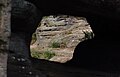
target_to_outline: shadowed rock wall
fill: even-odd
[[[120,68],[119,64],[120,58],[119,56],[120,52],[119,53],[120,50],[119,45],[120,47],[119,34],[120,30],[118,29],[120,28],[119,24],[120,18],[120,14],[119,16],[120,10],[119,12],[120,4],[119,6],[120,1],[118,0],[103,0],[99,1],[87,0],[83,0],[65,1],[61,0],[57,1],[51,0],[53,1],[39,0],[30,0],[33,4],[27,2],[23,0],[13,0],[13,4],[12,9],[13,7],[12,13],[12,17],[11,21],[12,21],[10,43],[10,50],[12,53],[12,54],[16,56],[16,54],[21,56],[22,55],[28,62],[28,67],[30,63],[31,64],[29,61],[30,61],[29,56],[29,50],[32,32],[33,33],[37,27],[38,21],[42,19],[40,18],[45,15],[55,14],[54,15],[60,14],[64,14],[77,16],[81,16],[86,17],[87,20],[91,26],[92,29],[95,34],[95,35],[94,39],[86,41],[81,42],[76,48],[75,51],[73,58],[73,59],[66,63],[65,64],[65,65],[70,66],[75,66],[88,69],[107,70],[119,70]],[[23,77],[29,72],[30,75],[32,73],[28,71],[26,73],[24,71],[24,76],[21,77]],[[23,70],[22,72],[20,71],[19,73],[23,73]],[[37,11],[41,12],[39,13],[39,15]],[[9,58],[12,59],[10,58],[15,57],[13,56]],[[36,6],[38,10],[36,10]],[[20,61],[19,57],[18,60],[19,61]],[[14,60],[13,63],[14,65]],[[16,73],[15,71],[14,74]],[[42,12],[42,16],[41,14]]]
[[[95,36],[100,36],[100,37],[104,35],[104,37],[107,36],[111,36],[111,33],[117,35],[118,32],[119,34],[119,24],[118,26],[120,17],[119,15],[120,11],[119,8],[120,10],[120,1],[114,0],[103,0],[105,1],[99,0],[94,1],[92,0],[80,0],[68,1],[70,2],[61,0],[56,2],[57,1],[51,0],[53,1],[40,0],[42,1],[36,0],[26,0],[29,1],[36,5],[37,8],[38,6],[38,9],[44,14],[42,15],[58,14],[64,14],[76,16],[81,16],[86,17],[92,28],[94,33],[97,35]],[[115,27],[114,28],[111,26],[115,25]],[[109,33],[110,35],[108,35]],[[46,5],[48,6],[45,6]]]
[[[75,50],[75,52],[73,58],[70,62],[70,64],[76,65],[84,67],[84,66],[88,68],[89,67],[96,68],[95,65],[98,66],[97,68],[100,66],[109,66],[109,68],[114,68],[116,64],[119,68],[119,62],[118,62],[120,58],[118,54],[120,54],[119,50],[120,42],[119,40],[120,38],[118,37],[120,32],[119,27],[120,29],[120,14],[119,16],[120,10],[120,1],[118,0],[95,0],[97,1],[89,0],[81,0],[67,1],[59,0],[61,1],[57,1],[51,0],[53,1],[40,0],[42,1],[36,0],[27,0],[29,1],[36,5],[36,7],[44,14],[42,15],[56,14],[54,15],[60,14],[64,14],[77,16],[81,16],[86,17],[86,18],[92,29],[95,34],[95,35],[94,39],[86,41],[84,41],[77,46]],[[45,6],[46,5],[48,6]],[[69,62],[68,63],[69,65]]]
[[[9,49],[8,62],[8,67],[7,65],[8,71],[7,69],[8,73],[7,72],[8,76],[9,77],[17,77],[15,76],[22,77],[39,77],[39,74],[40,76],[41,77],[45,77],[41,75],[40,75],[41,73],[40,71],[38,74],[38,71],[34,70],[32,66],[32,64],[30,60],[30,45],[32,34],[35,31],[38,24],[41,18],[41,13],[39,13],[34,5],[26,1],[22,0],[12,0],[12,4],[11,19],[11,33],[9,45]]]

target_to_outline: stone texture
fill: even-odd
[[[0,77],[7,77],[7,53],[0,53]]]
[[[44,15],[48,15],[53,14],[53,15],[64,14],[78,16],[86,17],[86,18],[92,29],[95,34],[95,35],[94,39],[90,40],[84,41],[78,44],[75,50],[75,52],[73,56],[73,58],[70,63],[68,62],[69,65],[78,66],[89,69],[114,69],[119,70],[120,68],[119,63],[120,56],[116,54],[120,54],[119,52],[120,48],[119,49],[120,43],[119,38],[118,36],[120,32],[119,28],[120,28],[119,24],[120,20],[120,14],[119,16],[120,10],[119,11],[120,6],[120,0],[70,0],[72,1],[64,0],[55,1],[57,0],[48,1],[46,0],[39,1],[41,0],[27,0],[33,2],[42,12]],[[45,4],[48,6],[50,7],[46,7]],[[55,3],[57,4],[54,4]]]
[[[78,43],[82,41],[82,39],[84,36],[83,30],[84,31],[88,30],[92,32],[91,28],[90,27],[87,22],[88,21],[83,20],[79,18],[79,20],[76,18],[71,16],[69,17],[66,16],[65,18],[62,16],[58,16],[53,18],[52,16],[48,16],[50,17],[45,17],[41,20],[41,24],[40,27],[37,28],[36,33],[36,39],[37,39],[34,45],[36,45],[40,48],[46,48],[52,44],[52,42],[65,43],[66,43],[66,46],[67,48],[76,47]],[[58,23],[61,22],[63,23]]]
[[[13,0],[12,3],[13,4],[12,7],[13,8],[11,14],[12,15],[11,22],[11,31],[10,44],[10,48],[9,48],[11,52],[18,53],[16,52],[23,54],[24,56],[25,54],[27,58],[30,55],[29,52],[30,51],[29,46],[31,39],[32,38],[30,38],[33,32],[35,31],[40,19],[42,18],[38,16],[37,8],[32,4],[23,0],[22,1],[20,0]],[[39,15],[41,16],[40,12]],[[19,47],[19,51],[18,49]],[[14,45],[15,44],[17,45]],[[15,46],[17,47],[14,47]]]
[[[53,61],[62,62],[62,63],[67,61],[71,59],[74,52],[75,47],[82,41],[86,39],[84,39],[85,35],[84,32],[87,31],[92,32],[92,31],[89,24],[87,22],[85,18],[81,17],[68,16],[66,15],[54,16],[50,15],[52,16],[46,16],[42,18],[44,19],[42,19],[39,27],[37,28],[35,33],[36,37],[36,42],[31,45],[31,52],[32,50],[31,54],[34,54],[32,53],[37,52],[44,53],[44,51],[53,52],[56,54],[52,59],[49,60]],[[56,43],[60,44],[59,47],[55,48],[51,45],[54,43]],[[63,53],[63,55],[58,55],[62,53]],[[41,56],[40,58],[42,59]]]
[[[0,11],[1,16],[0,17],[0,39],[7,43],[7,45],[6,43],[4,47],[3,45],[3,49],[8,49],[8,38],[10,35],[10,18],[11,14],[10,13],[11,7],[10,0],[5,0],[3,1],[1,0],[1,4],[2,2],[3,6],[1,6],[2,8]],[[5,6],[5,7],[4,8],[4,6]]]
[[[12,0],[0,0],[0,5],[1,3],[0,8],[0,77],[7,77],[7,59],[8,53],[7,55],[9,46],[9,42],[10,32],[11,34],[10,29],[10,18],[11,14],[10,13],[11,9],[11,5],[10,1]]]
[[[36,7],[32,4],[26,1],[22,0],[12,0],[12,4],[11,19],[11,33],[9,45],[9,52],[10,50],[8,57],[8,70],[7,68],[8,73],[8,77],[18,77],[16,76],[21,77],[44,77],[46,76],[42,76],[41,72],[37,72],[37,70],[35,70],[32,66],[30,59],[30,49],[29,44],[30,46],[31,36],[32,34],[35,30],[38,24],[40,19],[42,18],[38,16],[38,13]],[[40,12],[39,15],[41,16]]]
[[[119,24],[120,20],[120,14],[119,16],[120,10],[119,11],[120,6],[119,3],[120,1],[118,0],[101,0],[103,5],[102,7],[100,2],[100,5],[98,0],[90,0],[90,3],[89,0],[76,0],[72,1],[64,0],[28,0],[34,3],[44,15],[48,15],[53,14],[53,15],[62,14],[73,15],[77,16],[81,16],[86,17],[91,26],[93,31],[95,34],[96,35],[94,39],[85,41],[80,43],[76,48],[74,53],[73,58],[70,62],[65,63],[66,65],[67,66],[63,67],[62,68],[63,64],[57,65],[55,67],[54,63],[47,62],[42,60],[36,61],[36,59],[32,62],[35,63],[40,63],[34,66],[40,70],[44,70],[44,74],[47,74],[48,77],[93,77],[99,77],[97,76],[106,77],[119,77],[120,64],[119,63],[120,59],[119,55],[120,47],[119,49],[120,43],[119,38],[118,36],[120,32],[119,28],[120,28]],[[12,24],[12,32],[16,33],[16,35],[19,34],[23,34],[20,32],[25,32],[27,37],[25,38],[27,39],[26,43],[29,48],[30,45],[30,41],[31,35],[27,36],[28,34],[34,32],[37,26],[33,26],[33,24],[38,24],[29,21],[34,21],[32,17],[30,16],[30,20],[28,21],[30,24],[26,26],[24,16],[29,18],[29,14],[25,14],[29,11],[27,9],[27,12],[25,12],[23,17],[20,15],[21,16],[20,18],[18,13],[15,19],[13,17],[13,19],[16,23],[15,22],[13,26]],[[118,74],[109,74],[97,72],[91,73],[91,71],[86,71],[84,72],[79,70],[80,68],[87,69],[92,69],[110,72],[114,72]],[[18,73],[18,72],[13,73],[17,76],[18,76]],[[70,67],[66,68],[64,67],[69,66],[71,66]],[[23,10],[21,10],[22,12],[23,14]],[[23,73],[22,74],[19,73],[21,76]],[[33,11],[32,14],[34,15]],[[32,23],[32,27],[31,25],[31,22]],[[18,19],[21,18],[22,17],[22,19]],[[22,23],[23,21],[24,21],[24,23]],[[70,70],[69,68],[70,68],[72,69]],[[73,70],[74,67],[75,70]],[[58,70],[58,71],[56,70],[57,68]],[[18,22],[21,21],[22,21],[22,22]],[[117,1],[117,5],[116,3]],[[67,2],[67,6],[66,4]],[[114,5],[115,3],[115,7]],[[31,11],[30,14],[31,15]]]

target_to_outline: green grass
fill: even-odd
[[[34,50],[31,51],[31,56],[35,58],[41,59],[45,59],[48,60],[55,56],[55,53],[51,52],[52,51],[47,50],[43,52],[42,53]]]
[[[55,42],[55,41],[51,43],[50,47],[55,48],[60,48],[60,43],[59,42]]]
[[[50,51],[46,51],[43,53],[41,54],[43,55],[45,59],[50,59],[55,56],[55,53],[49,52]]]
[[[62,42],[54,41],[51,43],[50,43],[49,47],[52,48],[65,48],[66,46],[66,42],[62,39],[61,38]]]
[[[31,55],[32,57],[40,59],[41,55],[41,53],[40,52],[32,51],[31,50]]]

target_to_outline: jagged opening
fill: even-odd
[[[78,44],[82,41],[89,39],[92,39],[94,37],[94,33],[93,33],[91,28],[89,24],[86,19],[87,18],[82,17],[78,17],[65,15],[60,15],[54,16],[56,15],[51,15],[49,16],[44,16],[41,21],[38,27],[37,28],[35,33],[33,33],[31,45],[31,56],[35,58],[41,59],[45,59],[51,61],[55,61],[59,62],[64,63],[69,60],[71,60],[73,56],[74,50]]]

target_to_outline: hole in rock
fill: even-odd
[[[50,61],[54,61],[62,63],[64,63],[69,60],[72,59],[75,47],[82,41],[89,39],[92,39],[94,36],[94,34],[91,29],[89,24],[87,22],[86,18],[82,17],[77,17],[65,15],[61,15],[53,16],[55,15],[52,15],[48,16],[44,16],[41,21],[38,27],[37,28],[35,33],[33,33],[31,45],[31,56],[35,58],[41,59],[45,59]]]

